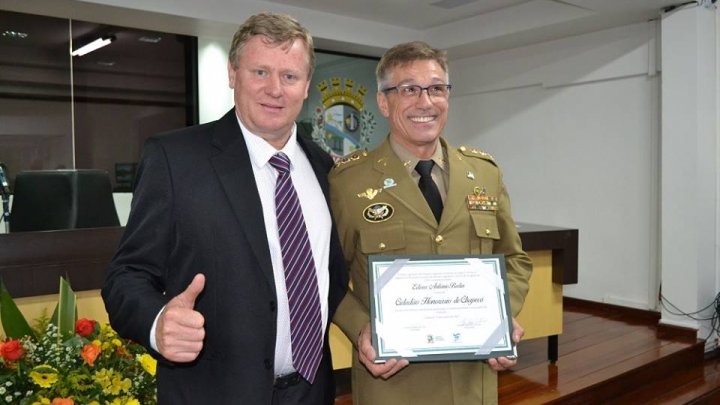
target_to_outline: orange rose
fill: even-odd
[[[89,366],[94,367],[94,362],[102,350],[97,346],[93,344],[86,344],[81,351],[81,356]]]
[[[77,334],[83,337],[87,337],[91,335],[95,331],[96,321],[91,320],[83,318],[76,321],[76,330]]]
[[[16,361],[21,358],[24,353],[24,350],[19,340],[10,340],[3,343],[0,347],[0,356],[6,360],[12,362]]]
[[[51,405],[73,405],[75,404],[73,399],[69,398],[55,398],[51,403]]]

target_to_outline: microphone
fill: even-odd
[[[10,193],[9,185],[5,172],[5,165],[1,163],[0,164],[0,194],[5,195],[9,195]]]

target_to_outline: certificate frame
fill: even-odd
[[[368,273],[370,292],[371,341],[376,352],[376,363],[382,363],[391,358],[404,358],[411,362],[482,360],[497,357],[516,357],[516,348],[512,340],[512,321],[504,255],[413,255],[409,256],[371,255],[368,259]]]

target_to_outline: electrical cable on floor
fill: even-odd
[[[712,302],[705,307],[693,312],[687,312],[683,311],[671,302],[661,293],[660,296],[660,305],[670,314],[680,316],[684,316],[697,321],[711,321],[711,329],[709,335],[703,340],[707,341],[714,333],[720,337],[720,293],[717,294]],[[713,309],[712,315],[708,317],[703,317],[697,316],[709,309]]]

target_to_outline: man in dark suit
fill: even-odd
[[[157,377],[159,404],[333,404],[334,388],[328,338],[328,324],[347,287],[347,274],[328,205],[327,175],[333,160],[310,141],[297,136],[295,120],[307,95],[315,59],[311,35],[295,19],[285,15],[260,14],[250,17],[233,37],[228,66],[229,83],[234,92],[235,108],[215,122],[176,131],[149,139],[143,152],[126,231],[109,268],[102,293],[112,326],[123,336],[138,341],[159,358]]]

